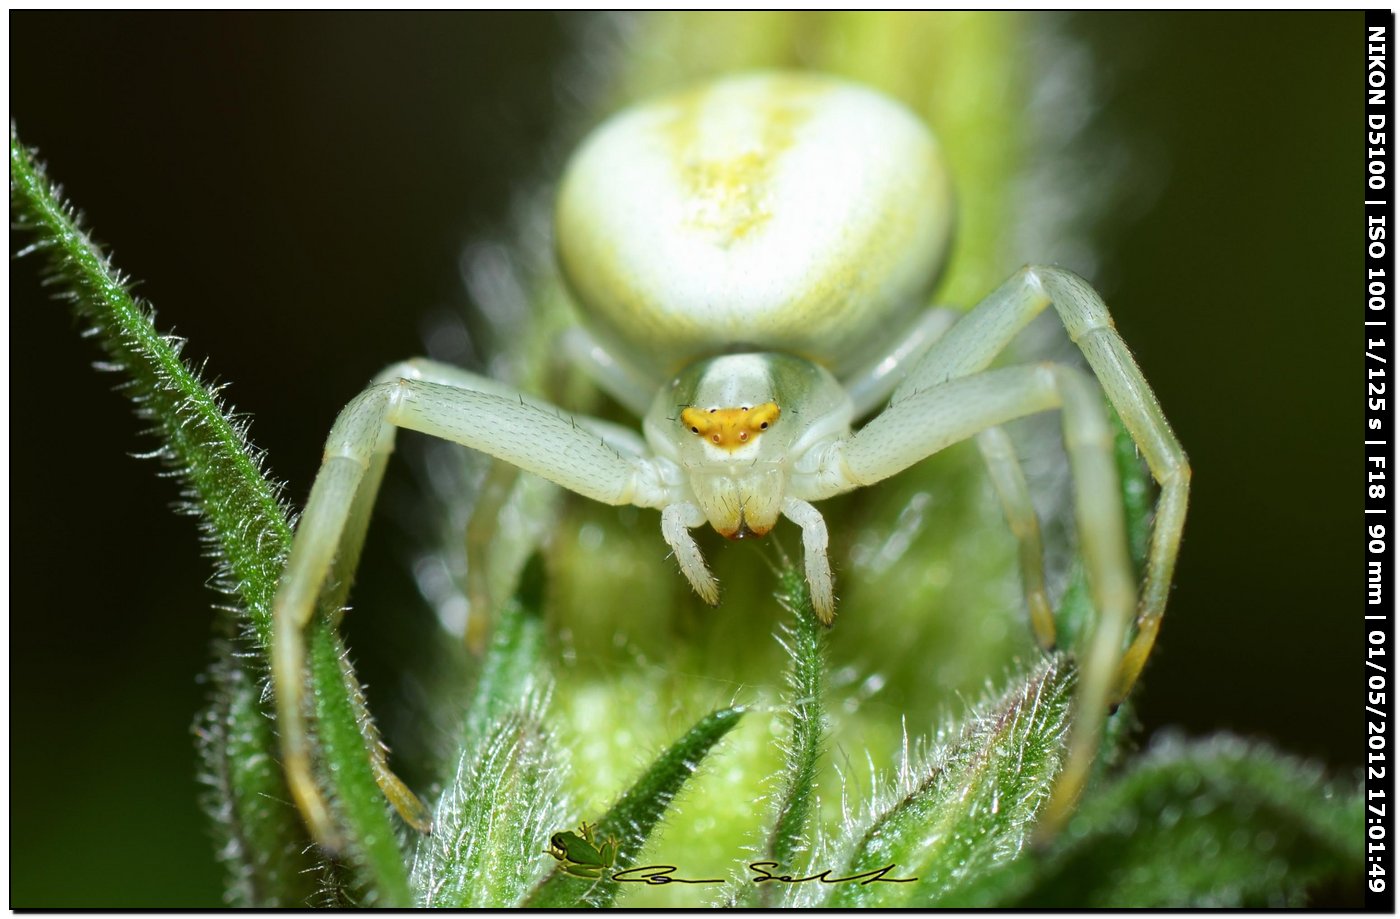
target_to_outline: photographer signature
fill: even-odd
[[[553,834],[546,852],[557,860],[563,873],[584,879],[597,880],[606,876],[619,883],[639,883],[655,886],[677,883],[688,884],[723,884],[725,879],[695,879],[674,876],[679,867],[668,865],[650,865],[612,871],[619,845],[615,837],[609,836],[601,840],[595,837],[594,826],[584,823],[577,832],[566,831]],[[918,878],[892,878],[887,876],[895,867],[893,863],[877,869],[842,877],[831,877],[831,869],[803,877],[772,873],[780,864],[774,861],[754,861],[747,866],[753,874],[749,882],[756,884],[772,882],[790,884],[817,882],[825,884],[859,883],[863,886],[873,883],[911,883]]]
[[[911,883],[918,878],[894,878],[885,876],[895,868],[893,863],[877,869],[842,877],[831,877],[831,868],[819,873],[801,877],[773,873],[768,869],[776,869],[779,863],[772,861],[758,861],[747,864],[753,874],[749,882],[756,884],[772,882],[791,884],[818,882],[826,884],[859,883],[863,886],[876,882],[887,883]],[[667,865],[651,865],[616,871],[611,874],[612,879],[621,883],[644,883],[650,885],[662,885],[674,883],[699,884],[715,884],[724,883],[724,879],[691,879],[673,876],[678,867]]]

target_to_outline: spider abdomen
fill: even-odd
[[[951,191],[939,147],[923,123],[900,105],[874,92],[832,77],[795,73],[763,73],[715,81],[624,112],[599,127],[575,156],[562,183],[557,213],[557,243],[561,263],[589,328],[606,346],[654,374],[671,373],[697,357],[737,350],[790,352],[820,362],[840,377],[865,363],[923,307],[947,246],[952,216]]]

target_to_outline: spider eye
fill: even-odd
[[[692,433],[698,434],[700,433],[698,427],[694,426],[693,425],[690,429]]]
[[[709,408],[709,413],[713,414],[717,412],[718,408],[711,408],[710,410]]]
[[[766,430],[769,426],[769,422],[764,421],[760,425],[760,430]]]

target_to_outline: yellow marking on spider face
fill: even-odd
[[[695,435],[731,453],[753,442],[778,419],[781,411],[775,403],[768,402],[755,406],[704,409],[693,407],[685,408],[681,414],[681,423]]]

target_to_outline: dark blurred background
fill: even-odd
[[[504,223],[511,199],[571,98],[557,90],[556,71],[588,26],[580,20],[530,14],[388,15],[11,13],[11,116],[145,295],[227,390],[295,502],[303,501],[334,414],[384,363],[420,352],[429,315],[464,304],[457,264],[464,243]],[[1357,474],[1361,433],[1355,385],[1359,342],[1362,14],[1081,14],[1063,24],[1090,49],[1102,106],[1094,127],[1158,170],[1096,224],[1101,277],[1116,317],[1194,462],[1193,504],[1170,611],[1138,708],[1149,732],[1171,724],[1197,735],[1223,729],[1262,738],[1349,775],[1360,765]],[[11,906],[217,905],[221,881],[197,802],[190,724],[200,704],[212,613],[193,521],[168,512],[177,486],[131,454],[153,448],[110,378],[91,370],[97,354],[63,305],[47,300],[30,259],[11,264]],[[374,528],[360,591],[416,602],[392,522]],[[369,682],[404,662],[359,652]],[[401,467],[387,485],[387,500],[413,487]]]

